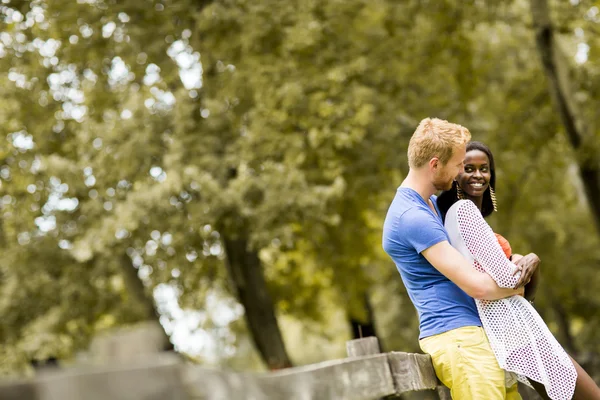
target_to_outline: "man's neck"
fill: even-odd
[[[406,187],[415,190],[427,203],[430,198],[436,191],[435,187],[433,185],[430,181],[428,177],[421,171],[410,169],[408,174],[404,181],[402,182],[401,187]]]

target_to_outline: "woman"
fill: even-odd
[[[600,389],[589,376],[573,359],[568,356],[552,335],[539,315],[528,301],[520,296],[513,296],[509,298],[493,301],[476,300],[477,305],[484,329],[500,365],[503,369],[517,374],[519,380],[528,384],[527,376],[541,397],[554,400],[575,398],[580,399],[600,399]],[[437,200],[451,243],[466,257],[472,260],[475,268],[492,276],[501,287],[514,287],[520,275],[514,273],[517,267],[510,260],[515,261],[522,256],[512,254],[509,243],[502,237],[494,234],[483,218],[496,211],[495,186],[495,168],[492,152],[480,142],[470,142],[467,146],[464,170],[457,178],[452,189],[441,194]],[[532,299],[539,279],[535,274],[525,289],[525,297]],[[532,253],[524,257],[537,257]]]
[[[488,147],[480,142],[473,141],[468,144],[463,173],[459,175],[453,183],[452,189],[443,192],[438,198],[437,203],[442,215],[443,222],[449,208],[460,199],[468,199],[474,202],[484,218],[492,214],[497,208],[495,193],[495,165],[493,155]],[[524,256],[518,254],[513,254],[510,244],[501,234],[494,233],[503,251],[510,261],[515,262]],[[531,301],[534,300],[539,280],[539,267],[525,288],[525,298]],[[531,258],[537,258],[536,254],[530,253],[524,257]]]

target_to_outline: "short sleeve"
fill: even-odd
[[[514,264],[507,259],[496,236],[472,201],[462,201],[457,210],[458,228],[466,246],[476,262],[493,278],[500,287],[509,288],[514,288],[519,280],[520,274],[512,275],[517,268]]]
[[[413,248],[419,253],[438,243],[448,240],[447,235],[441,222],[432,214],[426,210],[418,208],[411,208],[400,217],[398,228],[398,237],[408,245]]]

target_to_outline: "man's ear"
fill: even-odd
[[[435,157],[431,159],[430,158],[429,165],[430,170],[434,171],[438,169],[441,165],[439,158]]]

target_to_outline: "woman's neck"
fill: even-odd
[[[475,203],[475,204],[481,212],[482,208],[483,200],[483,196],[476,197],[472,196],[469,196],[469,195],[465,193],[465,197]]]

